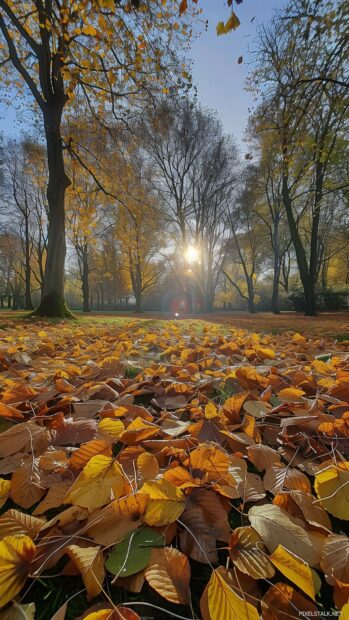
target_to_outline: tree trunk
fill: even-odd
[[[274,262],[273,279],[272,302],[272,311],[275,315],[280,313],[279,304],[279,292],[280,270],[281,265],[280,262],[279,236],[279,220],[276,215],[274,220],[273,235],[273,240]]]
[[[316,316],[316,298],[315,293],[316,279],[314,271],[308,268],[307,257],[294,218],[292,208],[292,200],[289,193],[288,180],[287,174],[284,173],[282,191],[283,201],[289,225],[292,242],[296,253],[297,263],[303,288],[305,304],[305,316]],[[313,257],[313,251],[310,256]]]
[[[304,294],[305,310],[305,316],[316,316],[317,312],[316,301],[315,284],[314,280],[310,278],[307,282],[303,283]]]
[[[273,314],[280,314],[279,301],[279,291],[280,269],[280,265],[278,257],[275,254],[274,259],[274,268],[273,281],[272,300],[271,304],[272,306],[272,310]]]
[[[83,306],[83,312],[91,312],[90,301],[89,280],[89,276],[88,255],[84,251],[84,255],[82,261],[82,284]]]
[[[135,310],[137,313],[141,313],[142,311],[142,294],[141,290],[137,290],[136,292],[135,290],[135,300],[136,298]]]
[[[25,309],[32,310],[33,308],[31,296],[31,276],[30,253],[29,228],[28,214],[26,214],[25,219]]]
[[[42,298],[39,306],[35,313],[40,316],[61,317],[72,316],[66,306],[64,296],[64,268],[66,251],[65,230],[65,192],[70,183],[65,171],[63,152],[63,145],[60,130],[63,105],[51,105],[44,114],[48,167],[48,185],[47,189],[48,209],[48,234],[47,253]]]
[[[205,313],[209,314],[213,313],[213,302],[212,297],[209,292],[205,296],[205,303],[204,305]]]
[[[256,310],[254,300],[254,292],[253,283],[251,279],[249,278],[247,282],[248,292],[247,306],[249,314],[250,313],[256,313]]]

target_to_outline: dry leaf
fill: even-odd
[[[320,560],[324,538],[323,536],[307,531],[294,519],[279,507],[271,504],[267,504],[259,507],[252,507],[249,511],[248,515],[252,526],[259,534],[270,553],[276,550],[279,544],[283,545],[286,549],[298,556],[303,558],[311,566],[317,566]]]
[[[166,547],[162,549],[153,549],[150,562],[144,573],[145,578],[151,587],[155,589],[159,594],[167,600],[174,603],[186,605],[190,603],[190,596],[189,585],[191,572],[189,562],[186,556],[178,550],[171,547]]]
[[[321,587],[321,581],[318,576],[309,566],[304,560],[287,550],[282,545],[278,545],[277,549],[271,554],[270,559],[274,565],[284,576],[295,584],[306,594],[315,601],[315,595]]]
[[[113,499],[119,497],[123,490],[125,481],[119,464],[110,457],[100,455],[92,457],[79,475],[67,494],[64,499],[64,503],[69,503],[88,508],[92,510],[106,504]]]
[[[274,567],[268,557],[266,548],[257,532],[251,527],[241,527],[235,529],[231,536],[229,544],[229,554],[231,559],[234,564],[240,571],[249,575],[255,579],[272,578],[275,573]]]
[[[27,536],[5,536],[0,543],[0,607],[13,599],[20,591],[24,585],[29,574],[30,569],[30,565],[34,558],[35,554],[35,546],[32,540]]]

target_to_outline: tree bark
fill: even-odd
[[[274,265],[273,283],[272,298],[272,303],[271,301],[273,315],[274,314],[280,314],[279,299],[279,289],[280,269],[280,265],[278,260],[275,260]]]
[[[205,313],[209,314],[213,313],[213,302],[211,294],[208,291],[205,296],[205,304],[204,302]]]
[[[65,192],[70,183],[65,171],[63,152],[63,146],[60,128],[64,103],[50,106],[44,114],[48,167],[48,185],[47,189],[48,209],[48,241],[42,298],[39,306],[35,313],[40,316],[59,317],[72,316],[65,303],[64,296],[64,270],[66,250],[65,231]]]
[[[314,272],[308,268],[307,257],[293,216],[292,207],[292,201],[289,192],[287,173],[284,173],[283,177],[282,196],[289,225],[292,242],[295,250],[299,272],[303,288],[305,307],[305,316],[316,316],[316,293],[315,295],[316,278]]]
[[[303,282],[304,297],[305,309],[305,316],[316,316],[317,312],[316,294],[315,287],[314,279],[310,278],[305,283]]]
[[[247,281],[248,295],[247,304],[248,312],[252,314],[256,313],[256,310],[254,300],[254,290],[253,283],[250,279]]]
[[[33,308],[31,296],[31,276],[30,253],[29,226],[29,220],[28,215],[26,212],[25,221],[25,309],[32,310]]]
[[[141,313],[142,311],[142,292],[138,290],[139,291],[135,291],[135,298],[136,302],[135,306],[135,310],[137,313]]]
[[[91,312],[90,302],[89,279],[89,274],[88,257],[85,253],[83,257],[82,272],[82,284],[83,306],[83,312]]]
[[[276,219],[274,222],[273,237],[274,264],[273,277],[272,302],[272,310],[273,314],[280,314],[279,303],[279,292],[280,270],[280,260],[279,237],[278,222]]]

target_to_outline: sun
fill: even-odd
[[[186,249],[184,254],[186,262],[190,264],[191,264],[195,263],[199,261],[200,255],[198,248],[192,245],[189,245]]]

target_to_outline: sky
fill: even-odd
[[[226,35],[217,37],[216,26],[219,21],[225,21],[229,16],[229,10],[225,0],[200,0],[200,5],[203,9],[203,19],[208,19],[208,32],[202,32],[200,37],[193,43],[191,53],[193,60],[193,75],[198,91],[198,99],[203,105],[216,110],[222,120],[225,131],[234,135],[239,145],[243,149],[243,138],[249,114],[249,107],[253,106],[252,95],[244,90],[244,84],[249,71],[249,49],[253,48],[253,44],[256,39],[258,24],[265,24],[271,20],[274,10],[282,8],[286,0],[245,0],[235,8],[241,24],[238,29]],[[243,56],[243,64],[238,64],[239,56]]]
[[[202,18],[208,21],[208,31],[202,31],[201,35],[192,43],[191,56],[193,63],[193,76],[197,89],[199,101],[205,106],[217,111],[223,123],[225,131],[234,135],[242,151],[244,151],[243,139],[249,113],[249,109],[253,104],[252,95],[243,90],[248,71],[249,48],[253,47],[253,43],[256,38],[256,31],[258,24],[270,21],[274,9],[281,8],[286,0],[245,0],[235,8],[242,25],[237,30],[219,38],[216,33],[216,26],[219,21],[226,21],[230,15],[226,0],[200,0],[200,5],[203,9]],[[9,136],[18,136],[25,128],[25,121],[20,123],[14,107],[0,105],[0,131]],[[237,62],[241,55],[244,59],[242,65]]]

